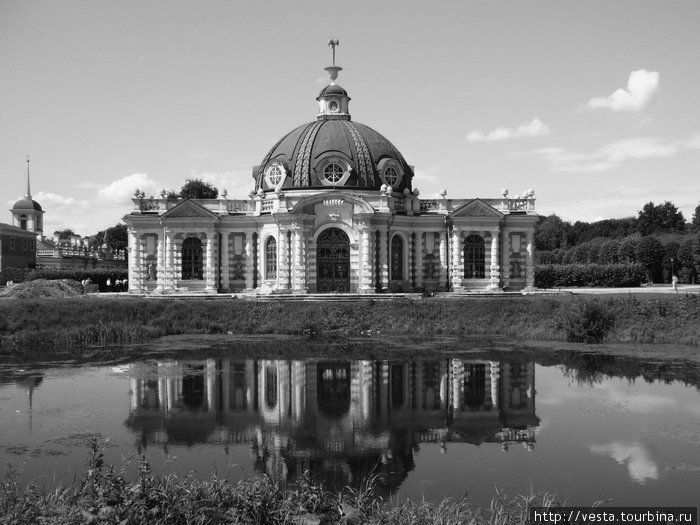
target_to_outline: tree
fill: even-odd
[[[58,234],[59,238],[59,240],[67,240],[77,235],[71,230],[73,229],[65,229],[63,230],[54,232],[54,235]]]
[[[662,204],[656,205],[652,202],[648,202],[639,213],[637,221],[638,231],[644,236],[654,233],[669,232],[683,232],[685,229],[685,220],[681,212],[671,202],[667,201]]]
[[[611,239],[612,240],[605,241],[602,245],[599,254],[599,262],[602,264],[616,264],[618,261],[620,244],[617,240]]]
[[[630,263],[637,262],[636,253],[636,242],[633,240],[627,240],[622,242],[619,246],[618,257],[618,262],[623,263]]]
[[[700,232],[700,204],[695,208],[691,223],[691,230],[694,232]]]
[[[637,243],[635,253],[638,262],[642,264],[647,271],[648,279],[650,283],[654,283],[654,278],[660,276],[661,272],[661,264],[665,255],[665,251],[663,246],[659,240],[652,236],[644,236]]]
[[[104,243],[108,245],[113,250],[125,250],[128,245],[128,234],[126,225],[122,224],[118,224],[107,229],[104,234]]]
[[[566,247],[566,235],[568,223],[563,222],[557,215],[553,214],[546,217],[540,217],[536,225],[535,234],[535,244],[536,250],[549,251]]]
[[[218,196],[218,189],[211,184],[200,179],[187,179],[180,191],[180,196],[184,199],[216,199]]]

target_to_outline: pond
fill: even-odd
[[[330,487],[358,486],[367,474],[376,474],[381,495],[396,500],[405,497],[438,501],[447,495],[487,506],[499,489],[511,496],[532,492],[555,492],[570,505],[587,505],[610,498],[613,505],[696,505],[700,504],[700,371],[692,364],[672,365],[587,354],[470,351],[426,352],[425,356],[405,358],[373,352],[296,352],[293,359],[234,345],[155,354],[116,364],[37,364],[5,365],[0,368],[0,462],[12,462],[21,472],[22,480],[44,486],[75,483],[83,474],[91,438],[106,443],[106,460],[134,475],[140,454],[146,454],[156,474],[175,472],[208,479],[215,473],[234,481],[248,475],[266,475],[287,483],[307,471]]]

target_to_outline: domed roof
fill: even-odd
[[[338,187],[372,190],[380,190],[383,185],[391,186],[394,191],[412,190],[413,171],[397,148],[381,134],[368,126],[345,119],[319,117],[317,121],[311,122],[298,127],[290,132],[274,145],[254,172],[256,189],[273,190],[280,182],[283,189]],[[279,180],[280,170],[273,167],[280,167],[285,180]],[[278,178],[270,177],[271,169]],[[339,86],[332,85],[325,89]]]
[[[319,98],[325,96],[332,95],[349,96],[346,90],[340,86],[336,84],[332,83],[322,89],[319,95]]]
[[[24,198],[16,202],[13,206],[12,210],[28,210],[43,211],[39,203],[38,203],[26,195]]]

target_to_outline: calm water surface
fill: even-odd
[[[91,438],[108,439],[107,460],[134,472],[139,453],[147,454],[156,473],[179,472],[207,479],[215,472],[232,480],[261,473],[289,482],[307,470],[333,487],[356,486],[370,472],[378,473],[383,496],[435,499],[464,496],[486,506],[499,488],[512,495],[534,491],[557,492],[575,506],[612,498],[615,505],[700,505],[700,392],[696,384],[625,373],[625,379],[600,372],[588,362],[582,367],[509,360],[489,355],[403,360],[320,358],[289,360],[232,357],[238,353],[217,350],[208,355],[151,359],[117,365],[45,366],[6,366],[0,369],[0,460],[20,467],[24,480],[47,486],[56,481],[71,484],[82,475]]]

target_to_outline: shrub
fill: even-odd
[[[565,332],[567,341],[571,342],[592,343],[602,342],[605,336],[614,325],[614,316],[610,309],[610,305],[593,300],[569,303],[559,310],[555,318],[555,326]]]
[[[575,264],[553,265],[542,265],[537,267],[535,273],[536,286],[540,288],[582,287],[636,287],[646,280],[646,273],[643,265],[632,263],[634,264]]]

